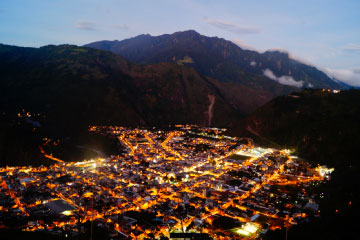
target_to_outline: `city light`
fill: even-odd
[[[236,232],[237,233],[240,235],[249,236],[251,233],[242,229],[237,229]]]
[[[256,232],[257,230],[258,232],[259,226],[257,224],[251,223],[249,222],[247,223],[240,228],[236,229],[235,232],[240,235],[246,236],[250,236]]]
[[[243,229],[248,232],[251,233],[255,233],[258,229],[258,227],[254,224],[250,223],[246,223]]]
[[[323,178],[326,174],[327,175],[331,174],[334,170],[334,168],[328,168],[325,166],[318,166],[316,169]]]
[[[67,211],[63,211],[61,214],[68,216],[73,214],[73,212],[68,210]]]
[[[218,128],[214,130],[187,124],[171,131],[151,131],[137,128],[131,129],[120,127],[90,127],[90,131],[110,136],[118,139],[125,152],[122,156],[116,156],[87,160],[80,162],[60,162],[48,167],[14,167],[0,168],[0,183],[6,198],[12,198],[14,205],[0,209],[1,211],[10,212],[15,216],[32,217],[34,224],[27,225],[24,231],[38,231],[57,227],[68,233],[88,221],[98,221],[114,234],[118,234],[140,239],[163,236],[169,236],[171,229],[180,229],[193,232],[200,228],[215,239],[220,232],[230,238],[235,234],[253,238],[260,228],[259,216],[263,216],[269,225],[269,230],[283,227],[274,219],[285,220],[291,224],[295,224],[302,219],[306,220],[312,216],[310,212],[305,214],[305,209],[309,209],[318,215],[318,206],[314,197],[308,194],[307,187],[316,182],[322,181],[334,170],[323,167],[312,169],[309,163],[297,158],[291,158],[290,151],[256,147],[251,140],[244,144],[235,138],[226,138]],[[212,224],[218,217],[226,217],[239,223],[243,226],[231,231],[213,228]],[[153,232],[153,226],[126,216],[129,212],[141,214],[152,214],[158,223],[157,231]],[[288,198],[291,193],[279,190],[282,185],[293,185],[300,186],[301,191],[293,195],[298,197]],[[35,217],[39,211],[43,214],[50,214],[53,221],[45,224],[41,219],[37,221]],[[29,198],[21,195],[28,186],[38,190]],[[277,213],[292,208],[295,212],[286,219]],[[205,133],[188,135],[189,131]],[[125,223],[136,223],[127,227]],[[41,201],[42,196],[50,196]],[[237,152],[243,156],[234,156]],[[306,175],[302,169],[307,169]],[[140,233],[135,237],[134,232]]]

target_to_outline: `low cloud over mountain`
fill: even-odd
[[[273,72],[269,69],[265,69],[263,72],[263,74],[269,78],[282,84],[287,85],[294,86],[299,88],[303,87],[304,82],[302,81],[296,81],[290,76],[285,75],[278,77],[275,76]]]

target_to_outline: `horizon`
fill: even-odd
[[[355,86],[360,86],[360,35],[357,25],[360,19],[356,11],[360,6],[360,2],[353,0],[345,3],[337,0],[327,1],[322,0],[297,3],[291,3],[282,0],[275,3],[271,3],[264,1],[254,3],[250,1],[228,1],[224,3],[213,1],[170,1],[158,0],[150,2],[142,0],[130,2],[109,0],[100,2],[95,0],[89,1],[80,0],[75,2],[65,1],[59,2],[35,0],[30,3],[23,0],[17,0],[4,3],[0,6],[0,27],[4,30],[0,31],[0,43],[28,47],[38,47],[46,45],[72,44],[81,46],[95,41],[106,40],[123,40],[143,34],[154,36],[189,30],[194,30],[202,35],[211,37],[216,36],[233,42],[241,48],[261,52],[273,49],[288,52],[293,59],[312,65],[346,83]]]

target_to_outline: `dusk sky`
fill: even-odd
[[[81,45],[100,40],[120,40],[147,33],[153,35],[157,35],[193,29],[206,36],[216,36],[230,40],[242,47],[259,51],[264,51],[268,49],[285,49],[295,58],[311,64],[352,85],[360,86],[360,0],[306,0],[300,1],[278,0],[230,0],[224,1],[208,0],[95,0],[2,0],[0,3],[0,43],[13,45],[37,47],[50,44],[72,44]]]

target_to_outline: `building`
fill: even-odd
[[[46,203],[45,206],[49,208],[53,213],[57,215],[61,214],[68,215],[73,211],[77,209],[76,208],[65,201],[61,199],[57,200],[56,200]]]

